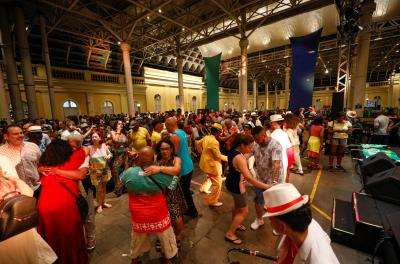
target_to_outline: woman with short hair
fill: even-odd
[[[155,149],[157,155],[156,166],[151,166],[145,169],[145,175],[149,176],[158,173],[163,173],[171,176],[175,176],[180,177],[181,167],[181,159],[175,155],[174,146],[169,138],[165,138],[158,142]],[[177,241],[178,249],[180,246],[180,234],[183,229],[184,222],[183,221],[183,216],[187,209],[187,205],[179,182],[175,190],[171,190],[167,189],[165,193],[166,197],[168,210],[169,212]]]

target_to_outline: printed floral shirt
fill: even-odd
[[[254,151],[253,149],[255,160],[257,178],[261,181],[265,183],[272,183],[272,161],[277,161],[275,160],[281,161],[282,155],[282,147],[276,139],[270,138],[265,146],[261,146],[258,144],[254,144]],[[282,163],[280,165],[279,178],[278,183],[283,182],[284,178],[284,169]]]

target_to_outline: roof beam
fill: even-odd
[[[156,12],[149,8],[136,1],[131,0],[127,0],[131,3],[137,6],[150,12],[155,15],[159,16],[170,22],[183,28],[192,32],[205,36],[204,34],[189,27],[164,15],[162,13]]]
[[[51,33],[58,25],[62,20],[63,16],[64,15],[61,15],[51,28],[48,30],[47,35]],[[72,4],[69,6],[67,10],[68,10],[68,11],[73,9],[73,7],[77,4],[79,0],[74,0]]]

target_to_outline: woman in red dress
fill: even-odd
[[[75,195],[79,196],[78,185],[78,179],[74,180],[62,177],[56,174],[57,169],[66,170],[77,170],[85,159],[85,153],[83,149],[73,151],[69,144],[65,141],[61,140],[54,140],[47,148],[40,158],[40,166],[48,167],[44,170],[46,174],[41,176],[41,191],[38,203],[39,222],[38,231],[56,253],[58,257],[57,263],[62,264],[84,264],[88,263],[88,256],[86,250],[86,246],[83,229],[83,222],[80,216],[79,211],[75,202],[75,198],[61,183],[71,190]]]

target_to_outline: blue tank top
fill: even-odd
[[[188,144],[188,140],[186,134],[183,130],[179,129],[174,132],[174,133],[179,136],[180,142],[180,144],[178,154],[182,161],[181,171],[180,176],[186,175],[193,171],[194,168],[189,149]]]

